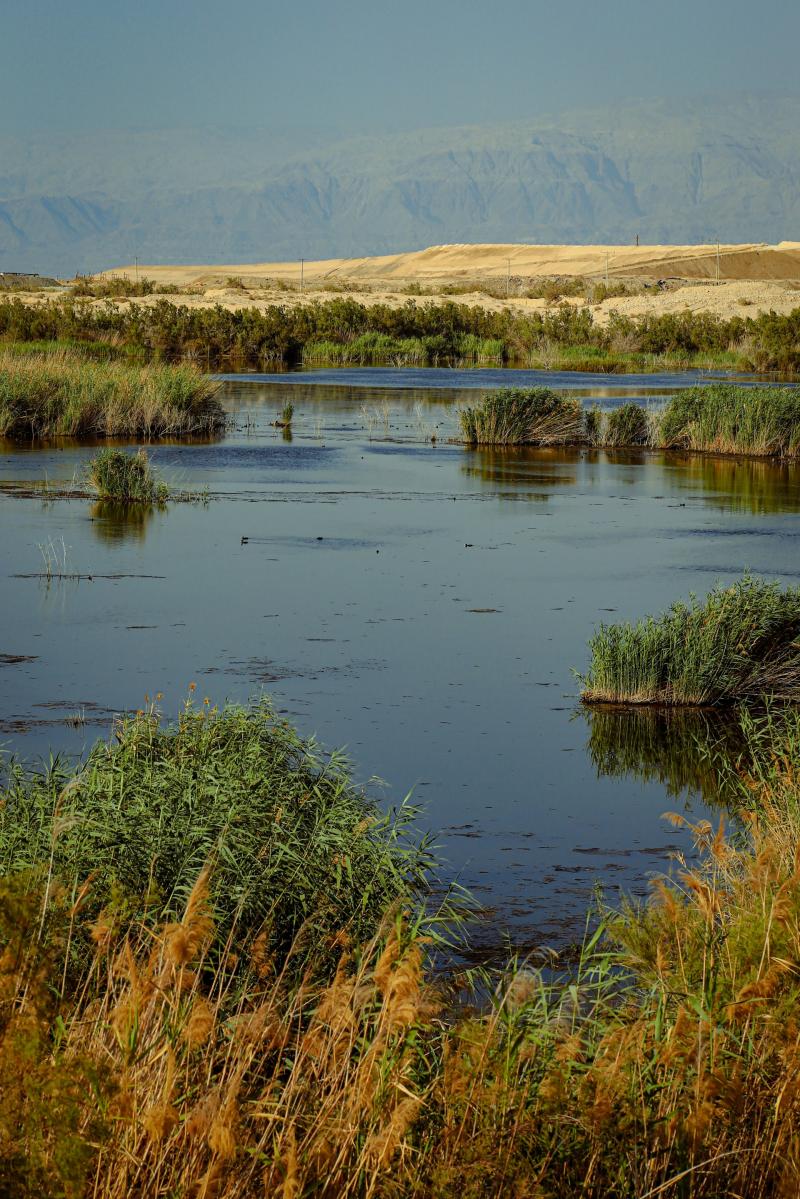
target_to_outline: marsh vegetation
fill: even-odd
[[[0,436],[31,439],[58,436],[118,436],[142,438],[214,433],[224,427],[224,414],[216,396],[217,386],[193,366],[157,364],[138,366],[119,361],[90,361],[82,354],[67,349],[26,354],[0,354]]]
[[[146,451],[142,448],[132,454],[115,448],[108,448],[100,451],[91,461],[89,467],[89,482],[96,491],[100,500],[113,501],[120,503],[164,504],[169,497],[169,487],[157,477],[151,465]]]
[[[702,600],[692,597],[688,603],[676,602],[658,618],[649,617],[635,623],[601,624],[589,642],[591,661],[586,675],[580,678],[584,703],[618,703],[718,707],[769,700],[794,701],[800,699],[800,590],[747,576],[731,587],[716,587]]]
[[[459,417],[464,440],[471,445],[530,445],[539,446],[580,444],[585,435],[583,408],[579,399],[561,395],[548,387],[529,389],[510,389],[490,394],[478,405],[460,410]]]
[[[590,445],[617,448],[646,448],[795,459],[800,451],[800,388],[712,384],[678,391],[663,406],[645,406],[630,401],[608,411],[595,407],[584,410],[578,400],[548,389],[504,389],[488,395],[480,404],[463,409],[459,414],[464,441],[471,445]]]
[[[14,298],[0,299],[0,338],[10,341],[73,339],[110,342],[170,358],[185,357],[210,366],[231,363],[247,366],[315,364],[353,364],[444,365],[488,361],[538,368],[613,372],[698,367],[793,373],[800,367],[800,308],[785,316],[772,313],[726,319],[690,312],[633,318],[614,313],[603,326],[594,320],[591,308],[566,304],[535,312],[495,311],[456,302],[418,303],[413,297],[400,306],[362,303],[344,296],[300,306],[270,305],[263,309],[189,306],[164,298],[145,305],[133,301],[122,306],[73,296],[32,306]]]
[[[603,1197],[676,1192],[697,1199],[727,1194],[787,1195],[800,1186],[800,1167],[792,1150],[800,1133],[794,1058],[800,907],[796,857],[800,717],[750,723],[749,777],[736,779],[741,803],[751,813],[746,834],[733,841],[704,821],[691,825],[699,857],[674,881],[660,880],[649,903],[601,915],[574,968],[543,973],[517,964],[479,978],[484,1003],[464,1008],[465,980],[432,972],[431,951],[452,924],[422,909],[407,857],[337,767],[331,772],[268,713],[186,711],[179,728],[163,732],[152,710],[125,722],[118,747],[100,746],[73,776],[12,777],[2,810],[3,880],[0,889],[0,1071],[5,1099],[0,1112],[0,1169],[4,1189],[16,1195],[123,1196],[155,1192],[228,1196],[455,1196],[501,1194]],[[134,848],[129,865],[119,846],[129,838]],[[165,789],[171,819],[159,812]]]

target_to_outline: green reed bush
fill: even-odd
[[[225,414],[216,397],[217,385],[191,366],[154,365],[138,366],[119,361],[91,362],[83,354],[61,350],[51,353],[25,355],[0,353],[0,436],[36,438],[54,436],[107,436],[154,437],[216,432],[224,426]]]
[[[800,588],[786,588],[748,575],[731,587],[715,587],[702,602],[693,597],[689,604],[676,603],[660,617],[600,626],[590,640],[590,666],[586,676],[580,676],[582,701],[641,704],[720,706],[772,699],[800,700]]]
[[[634,318],[612,313],[607,325],[596,324],[589,308],[566,304],[533,313],[447,302],[441,303],[367,304],[345,297],[299,305],[228,310],[219,305],[188,307],[161,297],[147,305],[100,303],[72,296],[35,305],[25,304],[17,298],[0,298],[0,339],[19,340],[72,338],[110,340],[158,354],[186,356],[207,363],[235,362],[244,364],[283,363],[291,365],[303,361],[304,351],[322,343],[345,346],[363,334],[376,333],[396,340],[441,338],[438,363],[451,365],[466,356],[458,352],[459,339],[469,334],[481,340],[502,342],[504,361],[572,369],[600,370],[662,370],[672,366],[710,365],[791,372],[800,368],[800,308],[785,316],[771,313],[725,320],[705,313],[667,314]]]
[[[0,805],[0,875],[37,869],[52,870],[73,893],[91,877],[91,911],[111,903],[130,918],[168,919],[179,913],[204,863],[214,862],[214,902],[218,920],[228,930],[235,921],[240,937],[267,927],[273,949],[285,952],[302,926],[320,940],[344,928],[356,939],[372,933],[387,907],[418,885],[429,862],[426,844],[407,835],[414,809],[405,806],[396,816],[383,814],[353,782],[340,754],[323,758],[312,741],[304,741],[263,702],[251,710],[229,707],[221,711],[188,705],[174,725],[163,725],[152,709],[121,721],[110,744],[98,743],[75,772],[58,763],[39,773],[12,766]]]
[[[800,389],[771,387],[747,387],[719,384],[682,390],[671,398],[661,415],[659,425],[660,440],[665,447],[735,454],[781,457],[796,457],[800,451]]]
[[[459,417],[464,440],[469,445],[559,445],[578,444],[585,440],[583,414],[580,400],[563,396],[548,388],[509,389],[489,394],[477,405],[460,410]]]
[[[613,447],[618,446],[640,446],[647,445],[650,439],[650,429],[647,410],[641,405],[631,402],[627,402],[609,411],[606,416],[602,436],[603,444]]]
[[[158,479],[151,466],[146,451],[142,448],[132,454],[115,448],[108,448],[100,451],[89,464],[89,480],[101,500],[111,500],[124,503],[164,504],[169,496],[169,490],[166,484]]]

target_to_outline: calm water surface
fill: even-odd
[[[163,511],[125,513],[80,499],[43,501],[23,495],[25,483],[65,484],[84,469],[93,449],[71,445],[33,450],[0,442],[0,741],[29,760],[60,750],[75,754],[108,730],[112,715],[162,691],[165,712],[175,713],[191,681],[214,702],[269,693],[300,728],[330,746],[347,746],[360,779],[381,775],[384,803],[398,802],[411,789],[439,837],[449,874],[458,877],[490,910],[476,942],[499,947],[507,930],[520,948],[561,943],[579,934],[593,885],[640,894],[686,840],[660,818],[667,809],[708,814],[702,770],[694,765],[691,730],[666,729],[653,714],[588,718],[579,711],[571,668],[586,667],[586,639],[598,621],[639,616],[750,569],[774,579],[797,579],[800,493],[797,468],[734,460],[588,451],[468,451],[454,444],[457,405],[484,372],[429,372],[351,371],[228,380],[223,399],[236,418],[224,441],[157,447],[152,458],[169,483],[209,491],[209,505],[173,504]],[[603,404],[667,395],[697,376],[569,376],[568,384]],[[83,581],[42,581],[41,544],[52,540]],[[296,405],[292,441],[270,423],[288,398]]]

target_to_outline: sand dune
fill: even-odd
[[[763,244],[727,245],[712,245],[653,245],[647,246],[479,244],[435,246],[407,253],[373,257],[332,259],[306,262],[302,268],[304,278],[308,283],[334,279],[365,281],[431,281],[502,278],[510,272],[514,276],[574,276],[605,277],[606,269],[611,277],[678,277],[688,279],[716,279],[718,263],[721,280],[800,280],[800,242],[782,242],[774,246]],[[138,265],[138,272],[159,282],[183,285],[211,285],[233,275],[254,283],[265,278],[299,282],[301,271],[300,262],[266,262],[247,264],[172,266]],[[135,268],[131,264],[103,273],[107,275],[133,275]]]

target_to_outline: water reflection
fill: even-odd
[[[547,502],[550,498],[550,492],[553,488],[578,486],[578,475],[571,467],[581,460],[581,450],[567,448],[488,447],[466,450],[461,469],[465,475],[500,489],[502,497],[537,502]]]
[[[800,464],[769,460],[688,455],[679,457],[679,464],[684,475],[683,486],[703,491],[705,501],[711,506],[728,511],[751,513],[757,515],[797,511],[800,506]]]
[[[92,504],[90,514],[93,530],[100,541],[110,544],[133,540],[143,542],[156,511],[152,505],[136,503],[123,503],[107,500],[100,500]]]
[[[599,776],[639,778],[643,783],[658,781],[672,799],[696,795],[709,805],[734,803],[739,793],[736,771],[730,770],[746,750],[738,716],[703,710],[674,710],[651,708],[616,708],[609,706],[580,709],[589,727],[587,750]]]

